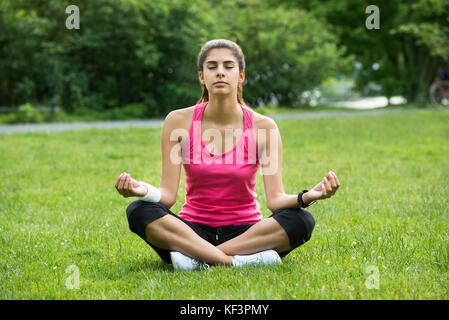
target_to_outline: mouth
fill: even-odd
[[[220,81],[219,82],[215,82],[214,85],[225,85],[228,83]]]

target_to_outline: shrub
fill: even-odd
[[[29,103],[27,103],[20,106],[19,107],[18,111],[15,116],[13,121],[19,123],[41,123],[45,120],[41,112],[35,107]]]

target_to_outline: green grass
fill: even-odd
[[[123,170],[154,185],[159,185],[161,172],[160,129],[94,130],[57,133],[19,134],[0,137],[0,216],[0,299],[449,299],[449,192],[447,183],[449,176],[449,111],[428,110],[415,113],[343,118],[277,120],[283,141],[283,181],[286,192],[291,194],[315,186],[330,169],[336,172],[342,185],[335,196],[310,207],[317,223],[311,240],[287,256],[280,266],[233,268],[217,267],[204,271],[178,273],[162,262],[154,251],[128,229],[124,208],[133,200],[121,198],[114,188],[115,179]],[[66,288],[66,268],[74,264],[79,268],[80,290]],[[262,176],[258,174],[256,192],[265,217],[269,215],[265,201]],[[379,289],[367,289],[366,282],[373,275],[367,271],[371,265],[378,269]],[[171,210],[176,213],[181,209],[185,193],[183,173],[177,203]]]
[[[357,113],[362,111],[367,112],[381,110],[395,110],[397,109],[402,110],[415,108],[426,109],[436,109],[429,103],[408,103],[406,104],[394,105],[390,105],[386,108],[360,109],[353,108],[347,107],[339,107],[328,105],[307,106],[307,105],[291,107],[278,106],[268,105],[260,107],[254,110],[261,114],[269,116],[277,114],[292,113],[307,113],[311,112],[332,111],[336,112],[339,111],[350,112]]]

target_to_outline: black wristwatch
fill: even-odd
[[[302,200],[302,195],[307,192],[308,192],[308,190],[305,190],[301,191],[298,195],[297,201],[299,205],[300,208],[304,208],[308,207],[316,202],[316,200],[313,201],[307,204],[304,204]]]

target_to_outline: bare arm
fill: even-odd
[[[182,127],[182,118],[177,111],[172,111],[167,116],[164,122],[162,130],[161,139],[162,167],[162,174],[160,186],[161,196],[160,202],[170,209],[176,202],[176,199],[179,187],[181,165],[180,161],[176,161],[181,158],[181,150],[179,142],[182,136],[173,135],[176,131]]]
[[[298,208],[297,194],[291,195],[285,193],[282,181],[282,143],[280,134],[276,123],[271,118],[264,118],[260,123],[260,127],[266,130],[266,134],[259,136],[260,139],[258,143],[261,151],[261,164],[268,209],[273,212],[281,208]],[[331,197],[336,192],[340,185],[337,176],[331,170],[314,188],[303,194],[302,199],[303,203],[307,204],[315,200],[323,199]],[[303,186],[298,189],[308,189]]]
[[[176,111],[172,111],[166,117],[163,125],[161,137],[162,161],[162,176],[159,190],[161,194],[160,202],[168,208],[171,208],[176,202],[176,198],[178,190],[180,177],[181,162],[177,161],[176,157],[181,157],[181,149],[178,140],[180,140],[181,136],[177,137],[176,135],[177,129],[181,128],[183,118]],[[148,191],[146,186],[138,181],[134,180],[128,173],[122,173],[117,180],[115,186],[117,190],[123,197],[144,196]]]
[[[297,195],[290,195],[285,193],[282,181],[282,143],[278,128],[275,122],[269,118],[265,118],[259,122],[260,129],[264,129],[263,134],[259,135],[259,146],[262,172],[267,205],[268,209],[273,212],[281,208],[298,208]]]

